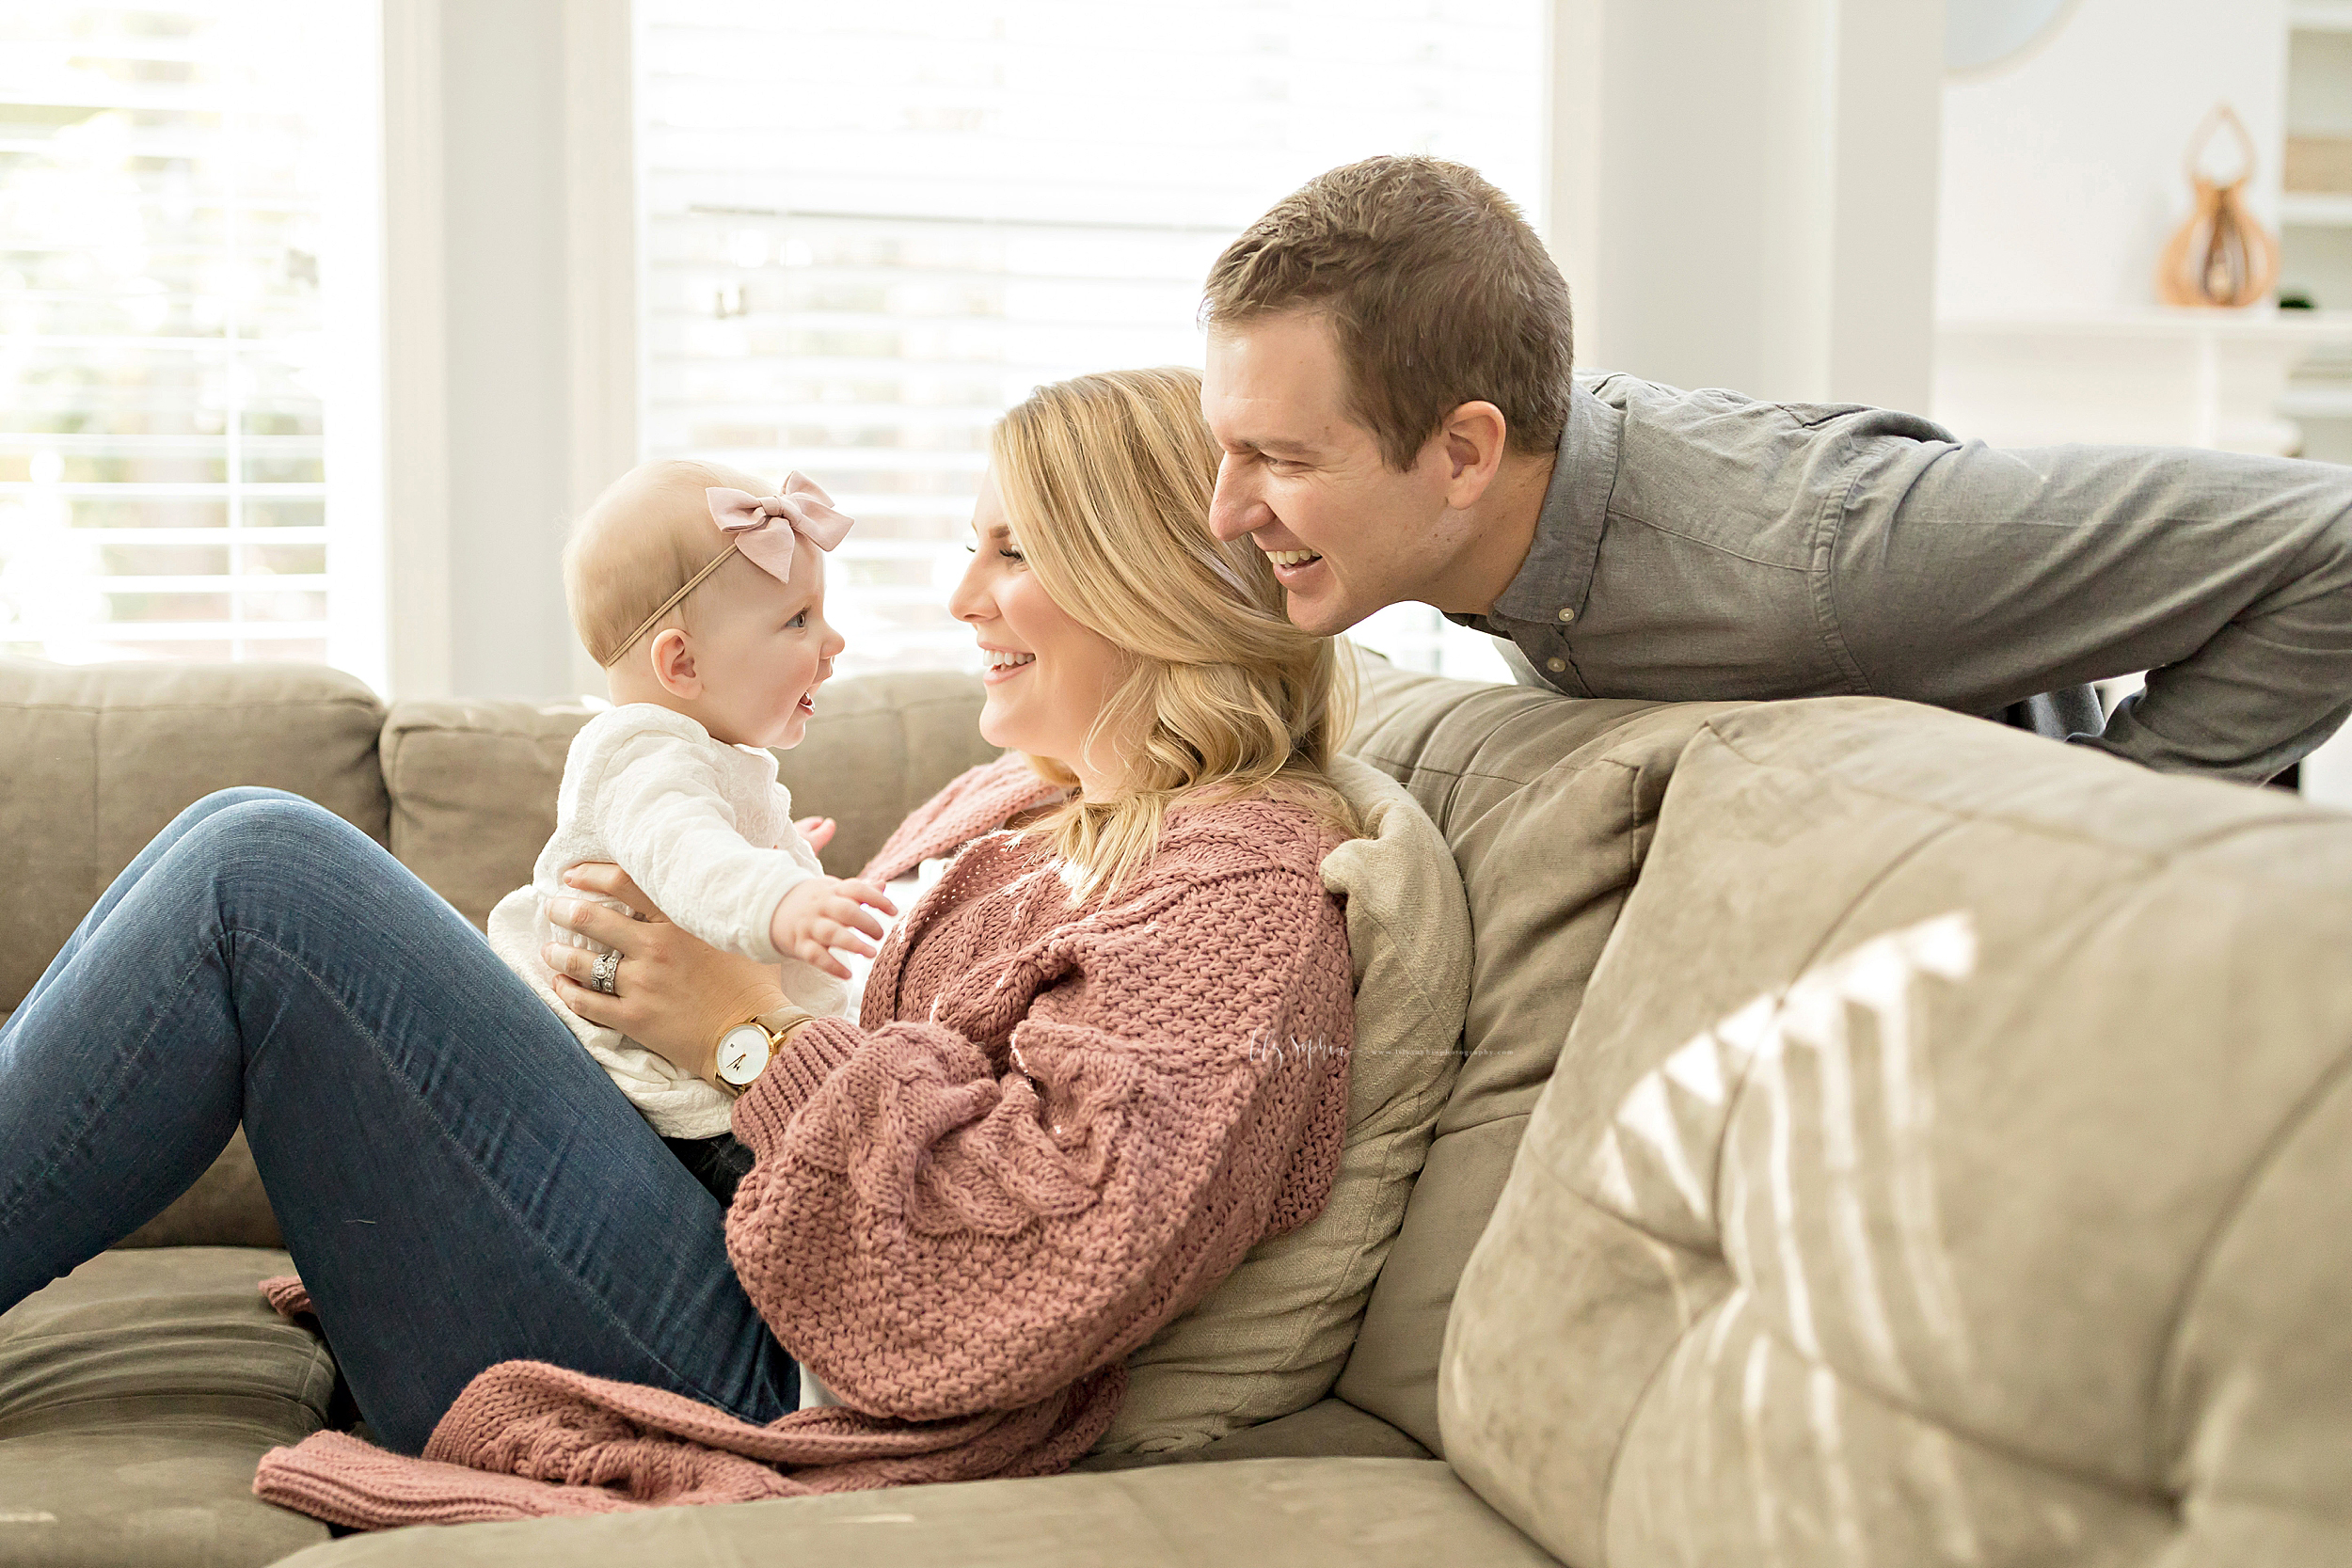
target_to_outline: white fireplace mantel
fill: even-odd
[[[2296,370],[2322,352],[2352,353],[2352,311],[2213,310],[2153,308],[2090,314],[1946,319],[1938,324],[1931,413],[1962,436],[2011,447],[2077,441],[2185,445],[2283,456],[2301,451],[2301,433],[2291,415],[2318,413],[2330,392],[2287,388]],[[2352,380],[2339,396],[2352,409]]]

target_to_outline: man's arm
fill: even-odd
[[[2017,451],[1879,436],[1861,442],[1831,550],[1832,621],[1872,689],[1987,714],[2038,692],[2148,670],[2147,689],[2117,709],[2096,745],[2151,767],[2261,783],[2312,751],[2352,713],[2352,468],[2187,449],[2077,446]]]

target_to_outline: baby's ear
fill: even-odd
[[[654,637],[649,648],[652,672],[658,683],[672,696],[691,701],[701,696],[701,685],[690,639],[681,628],[670,627],[662,630]]]

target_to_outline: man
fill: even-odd
[[[2008,451],[1961,442],[1925,418],[1856,406],[1774,404],[1715,390],[1686,392],[1618,375],[1573,377],[1566,284],[1509,200],[1468,167],[1406,156],[1332,169],[1281,202],[1231,245],[1212,269],[1201,314],[1210,334],[1202,409],[1224,451],[1210,522],[1220,539],[1249,535],[1273,562],[1296,625],[1335,634],[1391,603],[1416,600],[1513,642],[1534,676],[1571,695],[1677,700],[1868,693],[1918,700],[2074,738],[2157,768],[2260,783],[2290,766],[2329,736],[2352,709],[2352,469],[2183,449],[2074,447]],[[2144,670],[2147,688],[2105,721],[2085,683]]]

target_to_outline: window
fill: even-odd
[[[11,7],[0,62],[0,651],[59,658],[326,659],[382,684],[381,550],[371,485],[349,483],[373,464],[372,421],[355,414],[374,397],[366,238],[373,221],[373,7],[279,0]]]
[[[1116,366],[1202,362],[1194,313],[1205,271],[1224,244],[1276,199],[1319,170],[1377,151],[1423,150],[1474,164],[1535,214],[1542,135],[1543,6],[1536,0],[1295,0],[1108,6],[1083,0],[964,0],[859,8],[772,0],[639,0],[637,116],[643,214],[641,441],[645,456],[703,455],[771,477],[787,465],[809,472],[859,521],[831,578],[850,671],[968,662],[972,641],[945,615],[992,420],[1039,382]],[[1422,668],[1502,676],[1488,641],[1408,605],[1382,613],[1357,635]]]

